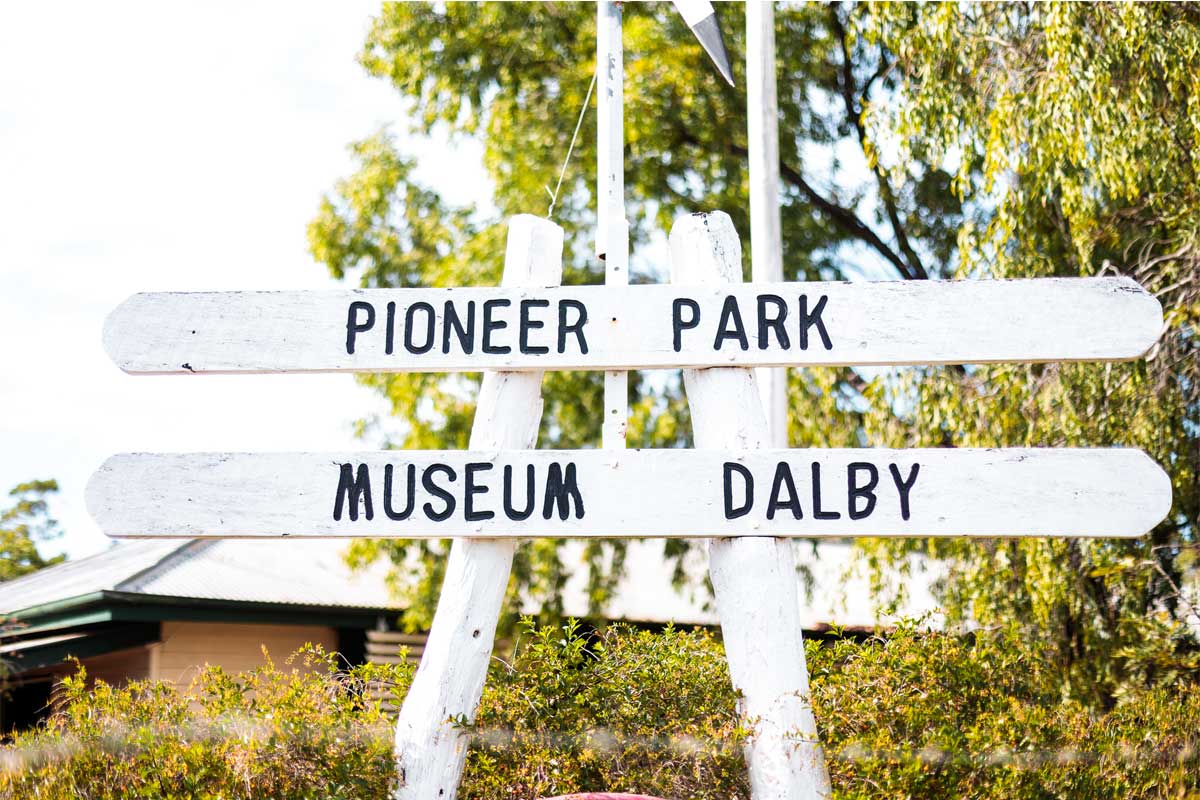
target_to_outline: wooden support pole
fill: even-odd
[[[791,543],[785,539],[757,538],[713,539],[709,546],[710,569],[733,686],[741,693],[740,711],[755,727],[745,749],[753,800],[813,800],[830,797],[831,788],[811,706],[799,608],[798,583]],[[742,367],[683,371],[685,387],[692,414],[696,448],[760,449],[768,445],[768,433],[759,391],[753,371]],[[670,234],[672,280],[677,283],[708,284],[737,283],[741,278],[741,245],[729,216],[720,212],[679,217]]]
[[[461,777],[467,744],[453,721],[459,717],[474,720],[493,648],[496,626],[508,584],[516,540],[454,539],[435,616],[419,667],[397,720],[395,746],[400,783],[395,795],[396,800],[454,800]],[[483,376],[470,441],[470,449],[502,450],[529,449],[535,446],[542,413],[541,372],[489,372]],[[561,282],[564,230],[548,220],[521,214],[510,220],[502,286],[553,287]]]
[[[752,279],[756,284],[783,281],[779,177],[778,121],[773,3],[756,1],[746,3],[747,100],[750,200],[750,224]],[[759,368],[756,372],[762,395],[771,447],[788,448],[787,368]]]
[[[610,286],[628,286],[628,224],[625,215],[623,161],[623,56],[621,3],[602,1],[597,3],[597,56],[598,168],[597,207],[598,217],[596,253],[605,262],[605,285]],[[602,441],[604,449],[625,449],[628,413],[628,374],[623,371],[606,371],[604,382],[604,415],[602,423]],[[630,324],[614,318],[611,322]]]

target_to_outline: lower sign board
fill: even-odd
[[[1159,302],[1127,277],[1061,279],[791,283],[713,286],[647,285],[620,287],[385,289],[326,291],[137,294],[113,311],[103,330],[106,351],[123,370],[137,374],[448,371],[573,369],[592,370],[726,366],[878,365],[1134,359],[1152,347],[1162,330],[1162,311]]]
[[[268,537],[287,536],[428,538],[469,537],[1002,536],[1138,537],[1153,528],[1170,510],[1172,489],[1166,474],[1139,449],[844,449],[735,451],[676,449],[629,451],[411,451],[245,454],[128,454],[111,457],[93,477],[87,489],[89,509],[105,533],[115,537]]]

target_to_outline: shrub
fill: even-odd
[[[391,721],[384,709],[385,697],[373,699],[367,689],[372,685],[394,686],[401,698],[412,669],[368,665],[337,671],[337,657],[310,645],[288,658],[310,671],[280,669],[268,658],[263,668],[233,676],[214,666],[203,669],[186,695],[167,684],[143,681],[118,689],[98,680],[90,690],[83,668],[60,685],[57,710],[41,728],[22,735],[4,752],[5,771],[0,777],[0,796],[18,798],[117,800],[128,798],[191,798],[211,800],[239,798],[342,799],[386,797],[392,769]]]
[[[1034,643],[1005,634],[980,633],[970,638],[923,631],[906,624],[885,641],[877,638],[861,644],[841,640],[827,647],[808,645],[814,706],[838,798],[920,797],[936,798],[1139,798],[1200,797],[1200,688],[1195,675],[1150,688],[1128,686],[1122,703],[1107,713],[1067,698],[1056,663]]]
[[[615,626],[586,639],[573,622],[560,629],[526,627],[525,640],[517,642],[513,661],[493,669],[473,731],[477,734],[465,772],[462,797],[482,800],[496,798],[533,798],[577,791],[627,791],[672,798],[723,799],[748,796],[734,693],[719,644],[705,631],[653,633]]]
[[[1186,674],[1169,685],[1127,688],[1115,709],[1103,712],[1066,698],[1054,667],[1033,643],[985,632],[964,638],[905,624],[885,638],[808,643],[813,700],[837,798],[1183,798],[1200,796],[1200,682]],[[118,689],[99,683],[90,691],[81,672],[63,684],[60,706],[49,722],[3,749],[0,796],[27,798],[384,798],[393,784],[391,719],[384,702],[365,690],[382,682],[398,703],[411,679],[411,668],[367,666],[338,671],[334,657],[311,647],[293,656],[320,669],[296,674],[269,664],[253,672],[232,676],[210,667],[198,677],[189,695],[149,682]],[[748,798],[741,748],[744,740],[719,643],[706,631],[643,632],[617,626],[586,636],[573,623],[562,629],[526,627],[509,660],[495,661],[477,720],[469,727],[472,741],[460,797],[480,800],[528,798],[580,790],[636,791],[676,798]]]

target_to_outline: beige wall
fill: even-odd
[[[85,659],[84,662],[89,678],[93,680],[98,679],[119,687],[129,680],[141,680],[150,676],[150,647],[138,647],[133,649],[106,654]]]
[[[204,664],[218,665],[229,673],[257,668],[264,663],[262,650],[265,646],[275,664],[283,669],[287,657],[306,643],[319,644],[329,651],[337,649],[337,634],[333,628],[321,626],[263,625],[220,623],[162,622],[161,643],[149,649],[149,673],[151,677],[187,686]]]
[[[151,674],[152,649],[154,645],[133,648],[81,659],[90,683],[99,680],[118,687],[123,686],[129,681],[147,679]],[[75,674],[75,664],[67,662],[49,668],[44,672],[31,673],[34,676],[49,674],[54,682]]]

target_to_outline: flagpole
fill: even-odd
[[[605,284],[609,286],[628,286],[628,229],[624,200],[623,76],[622,15],[621,2],[597,2],[597,48],[598,168],[597,206],[598,218],[596,254],[605,264]],[[609,371],[604,373],[604,416],[602,426],[602,445],[604,449],[625,449],[628,412],[628,377],[625,371]],[[615,317],[601,324],[622,324]]]
[[[752,278],[753,282],[779,282],[783,280],[781,226],[779,199],[779,151],[773,2],[748,2],[746,6],[747,62],[747,104],[750,200],[750,222]],[[787,368],[760,368],[756,371],[766,417],[770,447],[788,448],[787,411]]]

